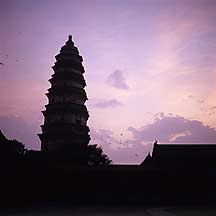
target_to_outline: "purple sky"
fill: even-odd
[[[129,0],[122,1],[114,0],[71,1],[25,0],[2,0],[0,10],[0,24],[1,28],[0,41],[0,127],[9,138],[15,138],[25,143],[28,148],[40,149],[40,144],[36,134],[40,132],[40,125],[44,121],[41,112],[47,102],[45,93],[50,86],[48,80],[53,72],[51,68],[55,61],[54,57],[65,43],[69,34],[73,34],[73,40],[84,58],[85,76],[87,84],[86,90],[89,98],[87,105],[90,115],[89,124],[91,131],[92,142],[103,146],[104,150],[114,162],[129,163],[141,162],[145,155],[151,148],[151,144],[156,138],[162,143],[195,143],[200,142],[216,143],[216,100],[216,1],[212,0],[177,1],[173,0]]]

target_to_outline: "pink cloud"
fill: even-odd
[[[130,88],[129,87],[126,82],[125,79],[124,75],[123,77],[123,72],[119,70],[115,70],[114,72],[110,74],[107,80],[107,83],[112,86],[118,89],[122,89],[126,90]]]
[[[115,99],[105,100],[105,99],[103,100],[93,100],[96,101],[91,103],[91,101],[89,105],[89,106],[95,108],[101,109],[110,108],[118,107],[123,105],[122,103]]]
[[[152,142],[155,140],[159,140],[159,142],[164,143],[205,143],[203,144],[212,143],[216,143],[216,130],[207,125],[200,121],[196,120],[190,120],[180,116],[161,116],[160,118],[156,118],[154,122],[151,124],[144,126],[139,129],[132,127],[127,128],[133,135],[134,139],[138,142],[143,141],[148,142]]]

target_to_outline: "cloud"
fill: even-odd
[[[111,130],[90,128],[91,142],[102,146],[104,153],[106,153],[114,163],[127,163],[132,164],[136,163],[138,164],[142,162],[145,157],[152,149],[152,144],[156,138],[161,143],[216,143],[216,131],[215,129],[203,124],[203,122],[196,120],[190,120],[180,116],[174,116],[173,114],[165,115],[162,113],[154,114],[154,122],[138,129],[133,127],[128,128],[132,136],[130,139],[123,133],[117,135]],[[29,148],[39,149],[40,147],[38,138],[36,134],[40,131],[37,124],[29,124],[20,117],[12,116],[0,116],[0,128],[9,139],[16,139],[22,142]]]
[[[112,108],[120,106],[124,105],[123,104],[115,99],[110,99],[112,100],[97,100],[97,102],[90,104],[88,105],[93,107],[96,108],[103,109],[108,108]]]
[[[20,117],[14,116],[10,115],[12,116],[0,116],[0,128],[8,139],[16,139],[21,142],[23,142],[28,149],[40,149],[39,138],[38,139],[37,134],[39,131],[39,125],[35,124],[30,124],[25,121]]]
[[[122,89],[126,90],[130,88],[129,87],[126,82],[122,72],[123,71],[117,70],[115,71],[109,75],[108,80],[107,78],[107,83],[112,86],[118,89]]]
[[[105,129],[99,129],[97,130],[93,127],[90,128],[91,139],[91,143],[97,144],[101,146],[105,154],[107,154],[111,160],[115,163],[119,164],[140,164],[151,150],[152,150],[152,144],[150,143],[146,144],[142,144],[142,143],[135,140],[124,139],[124,135],[122,134],[121,133],[120,138],[116,138],[116,137],[113,132],[113,131]]]
[[[132,134],[135,140],[138,142],[142,141],[147,142],[152,142],[156,139],[163,143],[205,143],[203,144],[212,143],[216,143],[216,131],[215,129],[203,124],[203,122],[196,120],[190,120],[180,116],[165,116],[161,115],[160,118],[156,118],[153,123],[143,127],[139,129],[132,127],[127,128]]]
[[[197,102],[203,104],[205,101],[201,99],[198,99]]]
[[[203,99],[202,98],[202,97],[191,95],[187,95],[189,96],[183,96],[182,99],[185,103],[186,102],[197,103],[200,108],[202,104],[203,105],[207,102]]]

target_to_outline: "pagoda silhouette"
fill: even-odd
[[[53,67],[54,73],[49,81],[51,83],[51,87],[46,94],[48,98],[48,104],[44,106],[47,108],[42,112],[44,117],[44,123],[41,127],[42,132],[39,136],[41,143],[41,150],[43,153],[76,161],[84,159],[86,150],[89,142],[90,141],[89,130],[87,123],[89,116],[85,103],[88,98],[84,89],[86,83],[83,75],[85,71],[83,65],[82,66],[83,58],[79,54],[78,48],[75,46],[71,35],[69,35],[68,40],[61,49],[59,54],[55,56],[56,61]]]

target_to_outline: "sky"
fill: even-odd
[[[45,94],[50,86],[48,80],[53,73],[52,67],[55,61],[54,57],[67,40],[69,34],[73,35],[73,40],[84,60],[83,64],[86,72],[84,75],[87,83],[86,91],[89,99],[86,104],[90,115],[88,123],[90,128],[91,144],[96,143],[103,147],[105,153],[116,163],[140,163],[151,150],[153,141],[157,140],[161,143],[216,143],[216,24],[216,0],[125,0],[81,0],[77,1],[37,0],[2,0],[0,10],[0,24],[1,28],[0,41],[0,128],[8,138],[21,140],[29,149],[40,149],[40,142],[37,136],[43,123],[42,111],[47,101]]]

